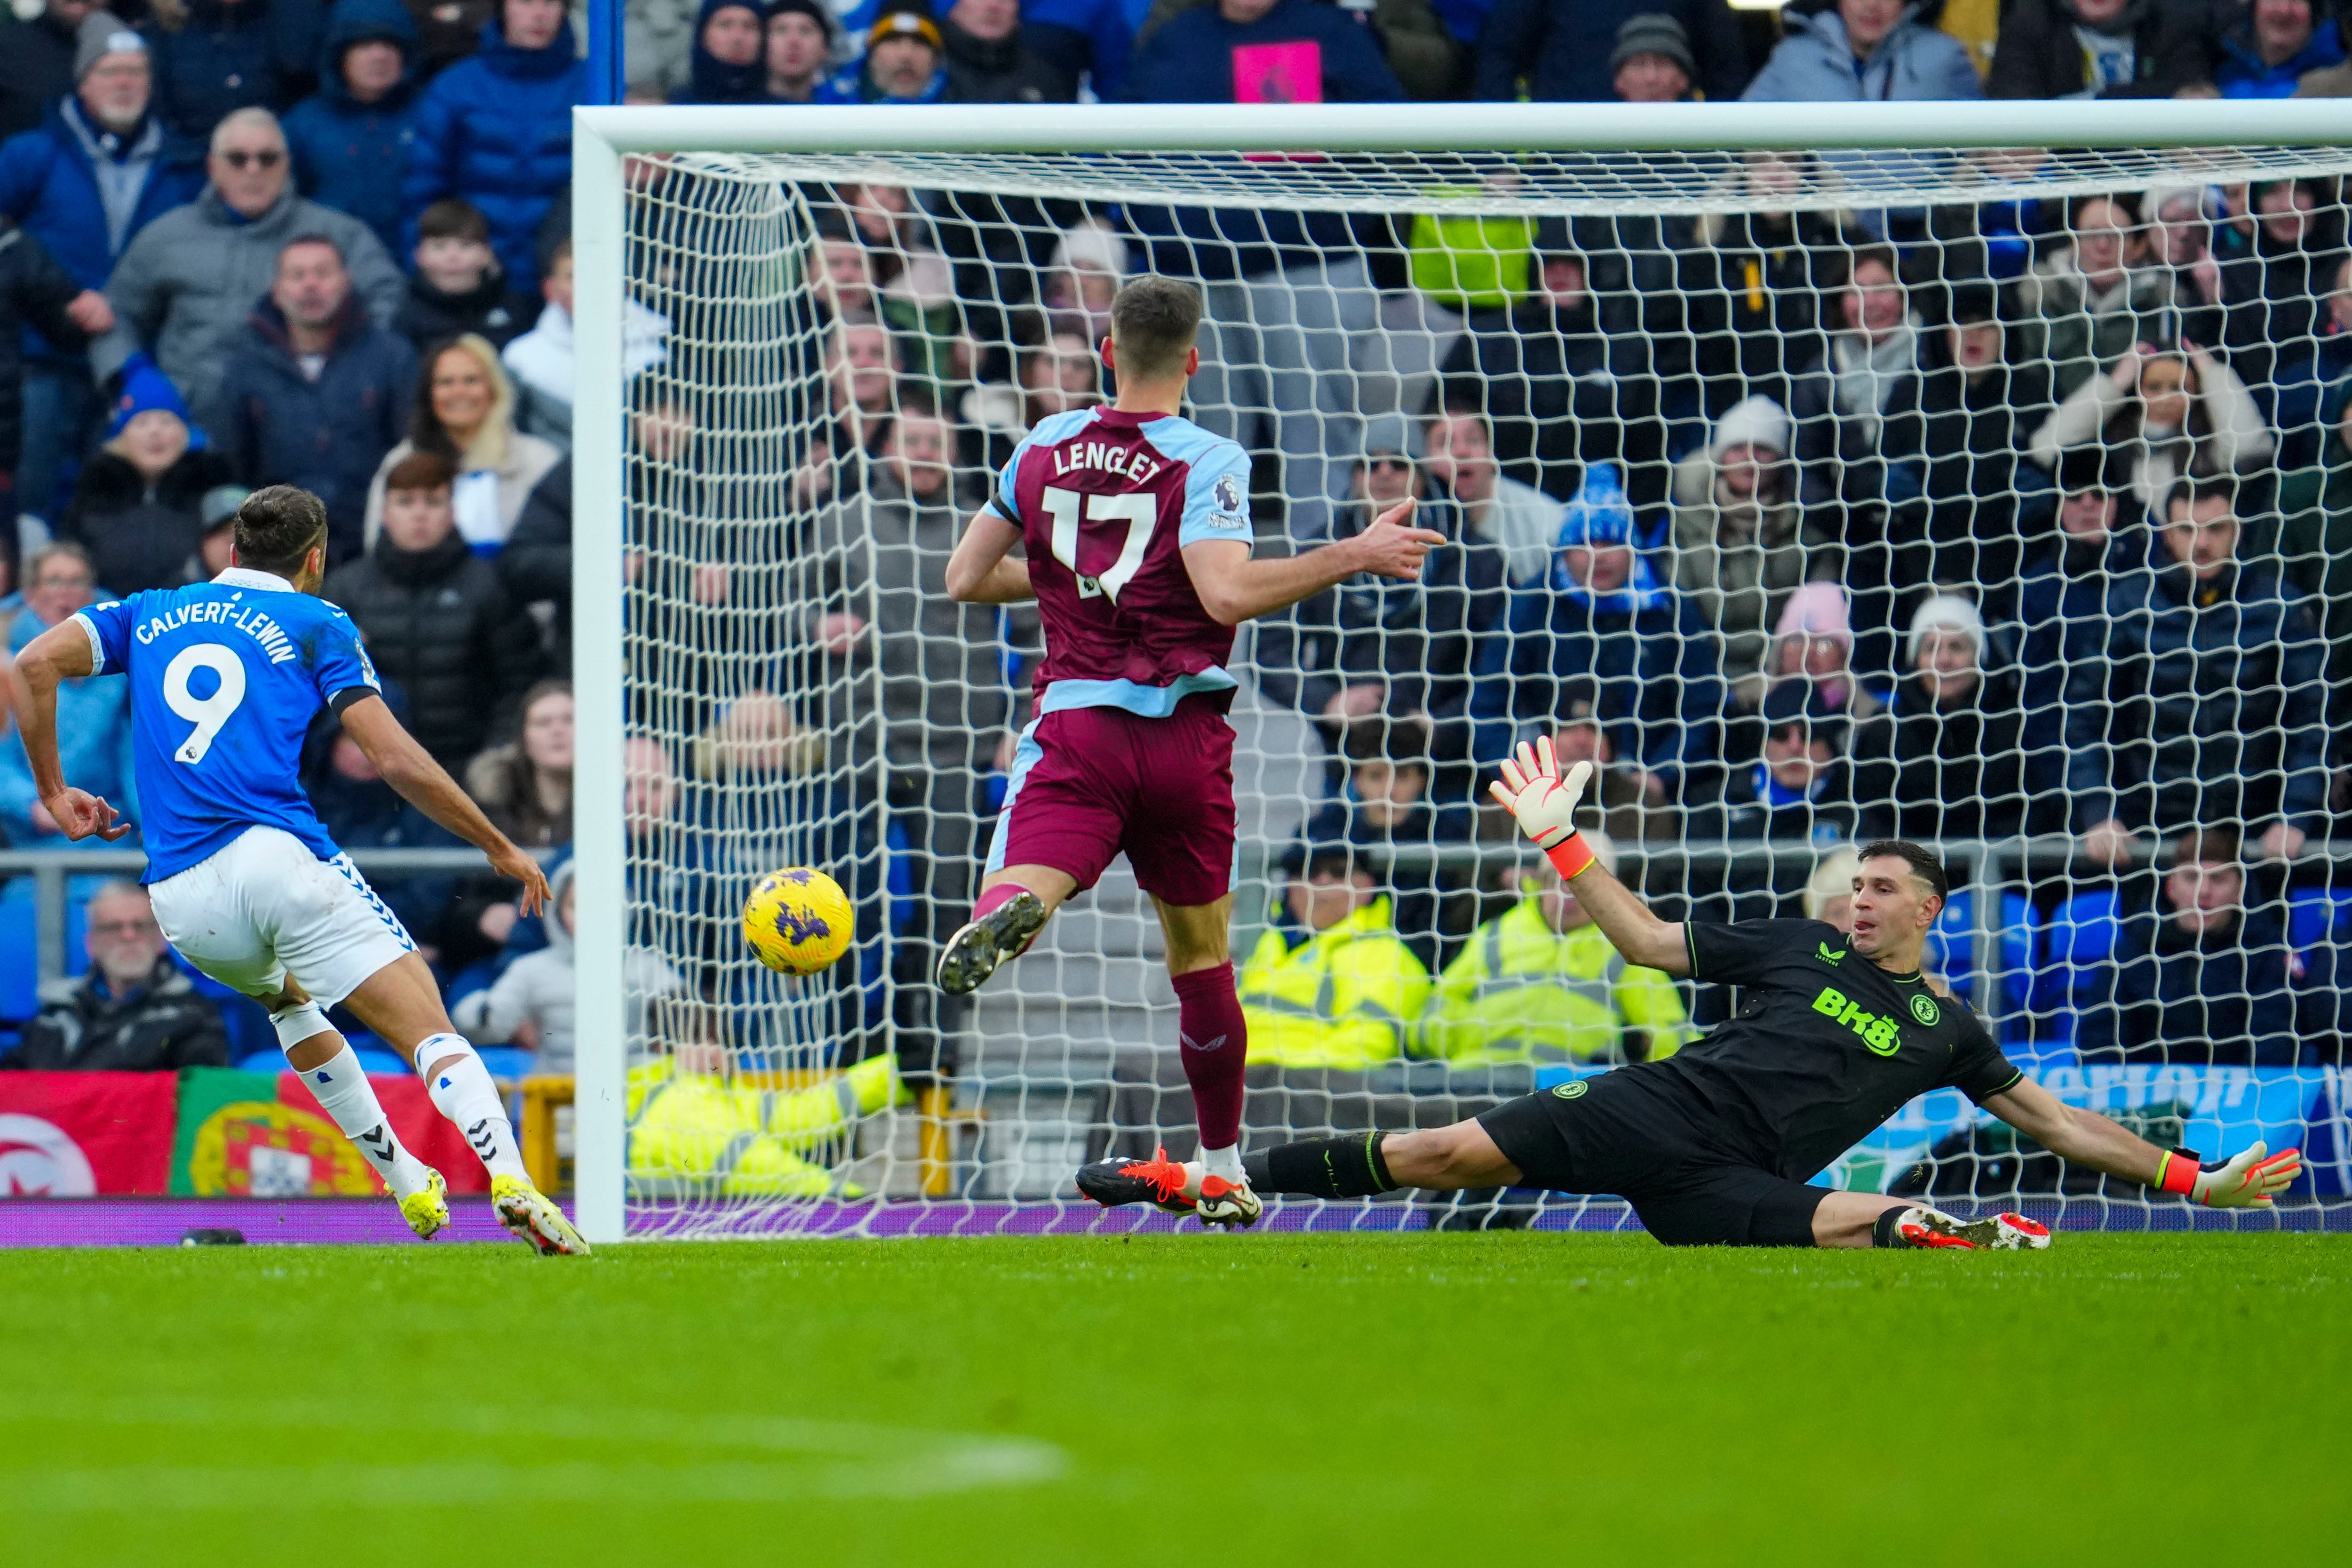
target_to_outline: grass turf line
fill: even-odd
[[[1645,1238],[1556,1234],[1203,1237],[635,1246],[569,1263],[508,1248],[134,1250],[0,1254],[0,1558],[14,1563],[310,1563],[351,1552],[392,1563],[1022,1563],[1356,1561],[1562,1561],[2134,1563],[2160,1539],[2165,1560],[2326,1561],[2350,1526],[2352,1239],[2285,1235],[2066,1235],[2042,1256],[1663,1250]]]

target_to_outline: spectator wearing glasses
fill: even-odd
[[[138,820],[139,801],[132,766],[131,718],[126,682],[91,675],[61,682],[57,697],[57,739],[66,775],[117,808],[127,821]],[[36,637],[98,601],[89,555],[75,543],[53,542],[32,551],[26,561],[21,608],[8,628],[9,653],[18,653]],[[0,747],[0,824],[16,848],[74,848],[41,801],[21,737],[12,729]],[[79,841],[83,848],[105,848],[105,841],[94,835]]]
[[[54,980],[42,988],[40,1013],[26,1027],[17,1049],[0,1059],[0,1069],[47,1071],[160,1071],[228,1063],[229,1040],[219,1009],[174,964],[144,889],[134,882],[110,882],[88,901],[85,944],[90,967],[80,978]]]
[[[102,290],[123,251],[147,225],[197,195],[205,180],[199,162],[166,152],[163,131],[151,113],[152,72],[145,41],[118,16],[79,5],[87,14],[68,51],[71,92],[44,102],[45,120],[0,145],[0,213],[41,244],[82,289]],[[24,431],[15,493],[20,510],[53,522],[71,488],[75,463],[100,407],[83,337],[79,331],[56,341],[37,333],[24,337]],[[54,5],[40,21],[9,35],[21,41],[76,7]]]
[[[83,465],[73,501],[61,519],[57,537],[86,549],[96,579],[116,596],[171,587],[188,580],[188,561],[198,549],[208,497],[233,480],[230,462],[188,423],[187,409],[166,378],[142,360],[135,363],[118,399],[105,444]]]
[[[294,237],[314,234],[333,243],[344,257],[356,292],[371,318],[380,326],[391,325],[404,287],[400,272],[372,232],[361,221],[299,196],[291,187],[286,141],[275,116],[257,107],[233,112],[215,131],[207,168],[210,183],[203,196],[149,225],[130,245],[106,287],[116,323],[90,350],[91,370],[102,381],[114,376],[133,353],[144,350],[183,392],[198,426],[219,430],[227,424],[218,396],[230,346],[255,306],[270,290],[280,252]]]

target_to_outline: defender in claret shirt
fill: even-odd
[[[2190,1151],[2157,1149],[2101,1115],[2068,1107],[2011,1065],[1973,1012],[1919,971],[1921,947],[1948,893],[1945,870],[1929,850],[1902,840],[1864,845],[1853,881],[1852,935],[1813,919],[1671,924],[1660,920],[1601,865],[1571,820],[1593,769],[1580,761],[1562,780],[1549,739],[1506,763],[1493,791],[1574,888],[1578,899],[1628,962],[1742,988],[1738,1016],[1674,1055],[1540,1091],[1447,1128],[1315,1140],[1281,1145],[1244,1162],[1255,1188],[1328,1198],[1363,1197],[1402,1186],[1455,1189],[1511,1186],[1623,1196],[1660,1242],[1692,1245],[2041,1249],[2050,1244],[2047,1228],[2015,1213],[1969,1222],[1906,1198],[1810,1186],[1807,1181],[1918,1093],[1950,1086],[2065,1159],[2214,1207],[2265,1207],[2301,1173],[2297,1151],[2270,1155],[2259,1141],[2230,1160],[2207,1166]]]
[[[1254,1223],[1260,1211],[1237,1153],[1246,1039],[1227,946],[1236,840],[1227,711],[1238,682],[1224,669],[1238,622],[1286,607],[1361,572],[1411,580],[1442,534],[1410,527],[1414,503],[1405,500],[1354,538],[1280,559],[1253,560],[1247,454],[1179,415],[1187,382],[1199,366],[1200,297],[1189,285],[1146,276],[1118,293],[1101,359],[1119,378],[1116,404],[1047,418],[1014,451],[990,501],[971,521],[948,566],[948,592],[961,602],[1038,601],[1046,650],[1035,678],[1035,721],[1022,734],[974,916],[946,946],[937,980],[950,993],[968,993],[1027,946],[1057,905],[1094,883],[1122,851],[1158,908],[1180,1009],[1180,1045],[1202,1137],[1198,1162],[1105,1162],[1080,1172],[1079,1187],[1101,1203],[1148,1201],[1226,1227]]]

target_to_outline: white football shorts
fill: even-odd
[[[373,975],[416,948],[412,938],[345,855],[323,862],[297,838],[278,829],[256,825],[200,863],[149,885],[154,915],[170,943],[203,973],[242,993],[257,996],[277,992],[289,972],[320,1006],[337,1005]]]

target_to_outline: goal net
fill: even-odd
[[[937,115],[907,121],[930,150],[847,141],[803,151],[809,119],[583,117],[581,192],[582,1208],[606,1235],[987,1232],[1167,1221],[1094,1213],[1070,1184],[1085,1159],[1194,1146],[1157,921],[1122,859],[973,999],[929,985],[940,942],[967,917],[1007,790],[1040,647],[1034,612],[950,603],[943,567],[964,521],[1031,425],[1115,394],[1095,356],[1119,280],[1153,271],[1198,282],[1208,315],[1189,413],[1248,449],[1259,553],[1313,547],[1408,493],[1450,540],[1417,585],[1359,580],[1244,629],[1236,648],[1234,956],[1253,1027],[1244,1143],[1443,1123],[1693,1040],[1736,1001],[1616,961],[1483,794],[1508,747],[1541,733],[1604,765],[1597,810],[1625,877],[1668,919],[1838,918],[1853,846],[1897,834],[1938,846],[1954,882],[1927,962],[2042,1084],[2168,1145],[2318,1147],[2317,1191],[2343,1188],[2339,962],[2352,893],[2334,864],[2346,632],[2352,628],[2352,293],[2346,277],[2347,152],[2275,140],[2168,148],[1888,147],[1570,151],[1536,110],[1445,150],[1260,152],[1219,122],[1228,151],[950,152]],[[1905,1106],[1822,1180],[2148,1223],[2142,1194],[2059,1166],[1946,1090]],[[763,873],[797,864],[827,871],[856,909],[850,955],[805,980],[763,969],[740,936],[742,897]],[[1286,1207],[1277,1225],[1630,1224],[1605,1199],[1404,1193],[1368,1205]]]

